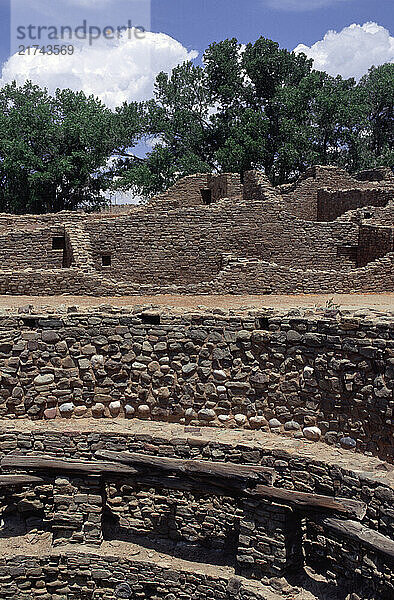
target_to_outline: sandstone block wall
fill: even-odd
[[[63,226],[59,226],[43,227],[32,229],[12,229],[7,232],[3,231],[0,235],[0,267],[2,270],[7,269],[60,269],[63,265],[63,249],[52,249],[54,238],[63,238],[65,234]]]
[[[351,591],[357,590],[366,598],[375,598],[390,599],[394,594],[393,572],[394,566],[394,559],[355,541],[335,534],[326,527],[309,520],[307,527],[305,546],[306,561],[319,573],[327,573],[327,564],[330,565],[328,576],[333,585],[338,585],[338,581],[346,582],[346,590]]]
[[[148,210],[137,212],[132,216],[89,221],[85,226],[85,234],[89,237],[96,270],[108,277],[131,282],[163,285],[174,284],[178,285],[209,281],[220,271],[223,255],[230,252],[238,256],[261,259],[283,265],[291,266],[295,264],[300,268],[342,269],[344,264],[337,255],[337,246],[345,244],[357,245],[358,227],[350,222],[320,224],[301,221],[294,217],[280,215],[278,204],[267,201],[241,201],[236,200],[206,207],[184,208],[170,210],[164,204],[152,211]],[[111,254],[111,268],[102,267],[102,254]]]
[[[296,184],[274,189],[264,174],[255,171],[245,172],[243,186],[238,175],[230,174],[215,175],[209,174],[195,175],[182,179],[163,195],[144,206],[131,207],[129,212],[110,215],[61,212],[54,215],[0,215],[0,292],[8,294],[95,294],[218,293],[229,277],[231,293],[289,293],[322,291],[366,292],[378,286],[377,291],[393,290],[393,281],[386,263],[371,270],[345,275],[356,267],[359,252],[363,253],[362,261],[380,258],[388,248],[382,246],[380,231],[371,230],[367,244],[373,251],[362,249],[363,238],[358,234],[365,218],[375,225],[392,226],[392,203],[388,202],[394,190],[390,180],[385,179],[371,187],[370,181],[361,184],[340,170],[329,167],[317,167],[308,170]],[[317,222],[317,193],[326,187],[328,219],[341,203],[341,211],[364,202],[389,203],[365,211],[354,209],[329,222]],[[52,238],[57,235],[65,236],[65,249],[52,249]],[[227,255],[239,261],[230,274]],[[254,268],[251,260],[259,268],[258,285],[251,275]],[[239,288],[233,280],[239,267],[242,271]],[[363,200],[352,201],[357,193]],[[333,197],[343,198],[333,203]]]
[[[107,487],[107,508],[105,521],[108,539],[146,538],[160,547],[160,542],[172,541],[181,544],[184,552],[188,550],[192,558],[194,553],[206,554],[206,562],[233,565],[239,575],[255,579],[282,576],[293,558],[289,554],[287,541],[290,531],[290,520],[292,513],[290,508],[260,499],[256,501],[237,498],[211,496],[206,493],[194,493],[174,490],[156,489],[151,486],[143,486],[137,485],[131,481],[111,482]]]
[[[394,253],[392,252],[360,268],[351,268],[352,262],[356,262],[358,256],[355,251],[353,261],[348,260],[340,251],[338,258],[344,263],[345,267],[342,271],[314,269],[304,270],[300,268],[283,266],[256,259],[244,259],[232,257],[227,257],[223,269],[212,282],[186,288],[185,291],[199,293],[238,294],[310,294],[345,293],[355,294],[368,292],[373,293],[392,291],[394,279]],[[370,240],[371,246],[375,244]]]
[[[375,260],[384,256],[385,254],[394,252],[394,227],[387,227],[375,225],[362,225],[360,229],[358,251],[357,261],[359,266],[362,267]]]
[[[378,189],[359,189],[337,190],[329,190],[323,189],[317,191],[317,221],[321,221],[326,222],[333,221],[346,212],[357,208],[373,206],[383,207],[387,205],[389,201],[394,199],[394,190]]]

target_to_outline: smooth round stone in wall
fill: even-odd
[[[218,420],[223,424],[228,424],[232,419],[233,418],[228,415],[225,415],[223,414],[218,416]]]
[[[160,366],[159,362],[155,361],[153,361],[148,364],[148,371],[152,373],[160,370]]]
[[[148,405],[144,404],[143,404],[139,406],[138,407],[138,414],[143,417],[148,417],[150,414],[150,408]]]
[[[105,408],[104,404],[100,403],[97,403],[92,406],[92,415],[95,417],[102,417],[104,414]]]
[[[57,415],[57,411],[55,407],[51,407],[53,408],[49,408],[45,409],[44,413],[44,417],[47,419],[55,419]]]
[[[236,414],[234,417],[235,421],[238,426],[243,426],[247,424],[247,420],[248,421],[246,416],[242,414]]]
[[[188,363],[182,367],[182,371],[183,375],[188,376],[192,375],[197,369],[197,364],[195,363]]]
[[[39,375],[35,377],[33,383],[37,386],[41,386],[50,384],[54,382],[54,375],[52,374],[46,374],[42,375]]]
[[[261,427],[265,427],[269,424],[268,423],[264,416],[257,415],[255,416],[254,416],[249,419],[249,423],[252,429],[260,429]]]
[[[171,395],[170,391],[168,387],[160,387],[158,391],[158,397],[163,400],[167,400],[169,399]]]
[[[111,414],[111,416],[115,417],[119,415],[121,409],[121,405],[120,401],[114,401],[109,404],[109,410]]]
[[[271,418],[268,423],[271,429],[276,429],[281,427],[281,423],[278,419],[274,418]]]
[[[313,426],[315,427],[307,427],[303,429],[303,434],[306,439],[312,441],[319,441],[321,437],[321,430],[317,427]]]
[[[301,428],[300,424],[293,420],[289,421],[287,421],[284,425],[285,432],[286,431],[297,431],[301,429]]]
[[[303,371],[303,375],[304,379],[308,379],[312,378],[313,374],[314,374],[314,370],[312,367],[306,366]]]
[[[187,408],[185,412],[185,416],[187,419],[191,419],[196,417],[197,415],[196,411],[192,408]]]
[[[340,439],[340,444],[342,448],[347,449],[353,449],[355,448],[357,444],[356,440],[355,440],[349,436],[347,436]]]
[[[75,407],[74,403],[70,402],[66,403],[64,403],[59,406],[59,410],[61,414],[61,416],[66,417],[67,417],[71,416],[74,412]]]
[[[133,594],[133,593],[132,589],[129,584],[125,583],[124,583],[117,585],[114,591],[115,593],[115,597],[121,599],[131,599]]]
[[[75,409],[74,413],[76,417],[81,417],[85,415],[87,411],[87,407],[82,405],[78,405],[80,406],[76,406]]]
[[[332,431],[327,431],[324,436],[324,440],[327,444],[334,445],[337,443],[338,436],[338,432]]]
[[[129,418],[133,416],[135,414],[135,410],[134,407],[128,404],[126,404],[124,408],[125,416]]]
[[[206,421],[211,421],[215,419],[216,418],[216,414],[214,410],[212,409],[201,409],[198,413],[198,417],[203,420]]]
[[[227,379],[227,377],[226,373],[222,370],[214,370],[213,373],[213,377],[217,380],[222,381],[226,379]]]
[[[95,354],[91,357],[91,361],[93,368],[98,369],[104,365],[104,357],[103,355],[99,355]]]

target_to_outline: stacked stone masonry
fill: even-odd
[[[320,286],[329,291],[360,292],[393,290],[393,250],[389,243],[383,244],[378,226],[393,228],[394,179],[385,174],[383,179],[370,181],[354,179],[345,172],[332,167],[315,167],[308,170],[297,183],[274,189],[263,174],[256,171],[246,172],[242,178],[234,174],[213,175],[209,174],[195,175],[180,180],[164,194],[143,205],[131,207],[129,212],[88,214],[63,212],[52,215],[24,216],[0,215],[0,294],[88,294],[103,295],[149,293],[221,293],[228,288],[231,293],[254,293],[315,292]],[[363,226],[372,224],[378,228],[369,232],[368,241],[363,233]],[[368,252],[374,245],[379,249]]]
[[[1,369],[0,414],[3,419],[39,419],[95,417],[100,418],[125,417],[221,427],[238,427],[278,432],[298,437],[314,436],[327,442],[392,459],[392,419],[394,380],[393,360],[393,327],[391,319],[342,315],[335,309],[306,316],[261,310],[238,314],[203,311],[179,314],[166,310],[160,311],[138,308],[108,312],[92,311],[59,315],[12,314],[0,318],[0,365]]]
[[[204,598],[254,598],[265,598],[264,587],[248,587],[247,579],[269,582],[271,578],[303,566],[295,563],[294,530],[299,530],[304,551],[300,556],[302,562],[328,575],[334,585],[356,593],[364,600],[388,600],[393,592],[392,570],[393,559],[367,541],[355,543],[322,527],[312,514],[297,515],[279,503],[263,501],[236,501],[230,498],[210,498],[205,494],[169,493],[149,487],[140,492],[132,481],[111,479],[100,491],[90,477],[45,475],[42,483],[1,493],[2,516],[8,527],[17,519],[24,522],[24,529],[57,531],[66,524],[74,533],[57,546],[57,554],[49,549],[41,558],[17,556],[1,563],[0,594],[2,598],[27,599],[47,592],[48,600],[63,594],[67,598],[80,598],[81,589],[76,584],[82,575],[85,598],[134,598],[133,595],[119,595],[120,588],[146,582],[146,570],[141,560],[94,554],[93,548],[88,554],[72,554],[69,544],[97,544],[101,537],[89,538],[95,529],[100,532],[103,502],[115,515],[126,515],[123,525],[132,541],[135,532],[147,547],[165,551],[159,540],[171,532],[165,521],[171,511],[175,536],[181,553],[187,542],[204,553],[205,561],[220,566],[224,559],[236,559],[234,576],[222,579],[219,570],[214,578],[205,576]],[[366,512],[360,519],[362,526],[368,528],[370,539],[375,531],[390,543],[394,525],[392,511],[394,488],[392,479],[380,469],[385,463],[361,460],[359,469],[340,467],[335,461],[335,453],[325,460],[317,460],[313,455],[295,451],[296,445],[281,448],[275,444],[238,438],[238,443],[216,442],[201,429],[199,437],[186,429],[168,433],[163,426],[160,437],[150,434],[148,430],[121,434],[76,430],[66,434],[60,430],[40,429],[3,434],[0,438],[0,455],[29,455],[32,448],[57,458],[69,456],[94,460],[96,453],[108,447],[112,452],[137,451],[148,456],[168,456],[266,466],[273,472],[272,484],[276,488],[321,493],[338,498],[349,498],[365,502]],[[168,598],[167,593],[179,594],[173,586],[173,577],[187,583],[184,571],[179,570],[170,577],[153,560],[149,566],[147,598]],[[238,529],[229,529],[233,536],[227,539],[229,554],[223,554],[223,509],[239,521]],[[59,519],[58,502],[68,507],[70,499],[74,499],[69,520]],[[116,546],[117,532],[110,523],[103,535]],[[207,550],[207,532],[210,528],[209,544],[220,551],[215,556]],[[86,505],[97,518],[91,521],[85,518]],[[192,587],[182,591],[185,598],[194,598]],[[201,578],[201,571],[195,567],[194,577]],[[127,516],[131,505],[135,520]],[[138,510],[146,511],[141,521]],[[377,472],[362,472],[362,467]],[[108,513],[103,522],[108,524]]]

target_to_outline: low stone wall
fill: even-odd
[[[326,527],[309,520],[306,527],[305,552],[305,561],[318,572],[328,576],[329,581],[336,587],[340,581],[344,591],[353,592],[357,590],[363,599],[367,600],[371,599],[388,600],[394,596],[394,584],[393,580],[394,564],[394,557],[390,557],[370,548],[367,544],[358,543],[354,540],[342,535],[336,534]]]
[[[63,315],[14,315],[0,318],[1,343],[0,348],[1,371],[0,414],[3,418],[72,418],[85,416],[135,418],[215,426],[260,429],[325,440],[329,443],[389,457],[392,450],[391,404],[393,399],[393,330],[389,321],[363,319],[351,316],[340,318],[303,317],[255,311],[237,316],[204,312],[178,315],[170,312],[151,312],[140,309],[133,312],[101,313],[96,311]]]
[[[390,538],[394,538],[394,524],[392,510],[394,499],[394,487],[388,466],[375,459],[369,459],[361,455],[354,457],[350,453],[348,459],[335,450],[328,449],[328,455],[324,456],[322,443],[318,445],[318,451],[309,445],[306,452],[296,440],[286,440],[258,437],[248,440],[246,432],[240,431],[228,441],[217,441],[218,435],[208,435],[211,430],[204,428],[198,430],[176,426],[174,431],[164,423],[155,429],[143,424],[136,426],[134,432],[122,433],[121,429],[114,429],[113,433],[98,431],[94,426],[84,427],[84,420],[79,420],[77,430],[59,431],[49,423],[29,432],[24,430],[0,433],[0,458],[9,454],[28,455],[32,450],[60,458],[93,459],[97,451],[108,450],[117,452],[128,451],[152,455],[259,465],[273,469],[273,486],[280,488],[359,500],[366,504],[366,513],[361,522],[366,526]],[[322,459],[317,458],[317,454],[323,455]]]
[[[215,279],[208,283],[193,287],[195,293],[236,294],[307,294],[348,293],[352,294],[390,292],[394,291],[394,253],[392,252],[359,268],[349,268],[350,262],[346,255],[341,255],[341,260],[344,266],[343,270],[318,270],[293,268],[258,260],[227,257],[223,269]],[[357,256],[357,247],[355,247],[355,261]]]
[[[268,600],[263,588],[250,587],[240,578],[231,576],[207,574],[161,566],[152,561],[146,562],[115,556],[104,556],[76,553],[62,556],[55,554],[39,557],[16,556],[0,560],[0,598],[16,600],[53,600],[57,599],[78,600],[111,600],[126,599],[153,600],[173,600],[182,598],[186,600]]]
[[[134,536],[150,540],[154,544],[168,541],[180,544],[184,550],[188,548],[194,552],[210,554],[210,559],[219,564],[228,564],[234,566],[237,573],[245,577],[258,580],[285,575],[287,566],[296,558],[289,555],[287,539],[291,530],[291,519],[294,512],[288,507],[261,499],[229,498],[224,491],[222,496],[163,489],[137,485],[131,479],[107,484],[107,509],[104,523],[108,539],[120,539]]]

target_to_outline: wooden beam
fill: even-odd
[[[270,498],[276,501],[290,504],[302,509],[311,510],[330,510],[354,516],[361,520],[366,515],[366,504],[360,501],[350,499],[320,495],[312,493],[308,493],[261,485],[258,485],[250,491],[250,494]]]
[[[258,482],[263,480],[269,483],[273,482],[275,474],[274,469],[258,465],[240,465],[232,463],[179,459],[177,458],[169,458],[153,456],[127,452],[118,452],[102,450],[98,450],[95,454],[97,457],[130,465],[140,470],[152,469],[177,475],[198,476],[212,478],[218,478],[235,481],[247,484],[251,481]]]
[[[22,474],[2,474],[0,477],[0,488],[8,487],[17,485],[36,484],[40,484],[44,483],[44,479],[40,477]]]
[[[327,517],[320,522],[326,527],[334,532],[347,537],[352,540],[360,543],[393,559],[394,559],[394,541],[378,532],[374,531],[358,522],[350,520],[343,520]]]
[[[60,472],[72,472],[76,473],[105,475],[104,474],[116,475],[120,474],[133,476],[139,472],[135,469],[122,464],[97,461],[92,460],[88,461],[68,459],[61,459],[38,455],[8,455],[3,458],[0,463],[2,468],[8,468],[21,469],[29,471],[44,471],[48,470]]]

